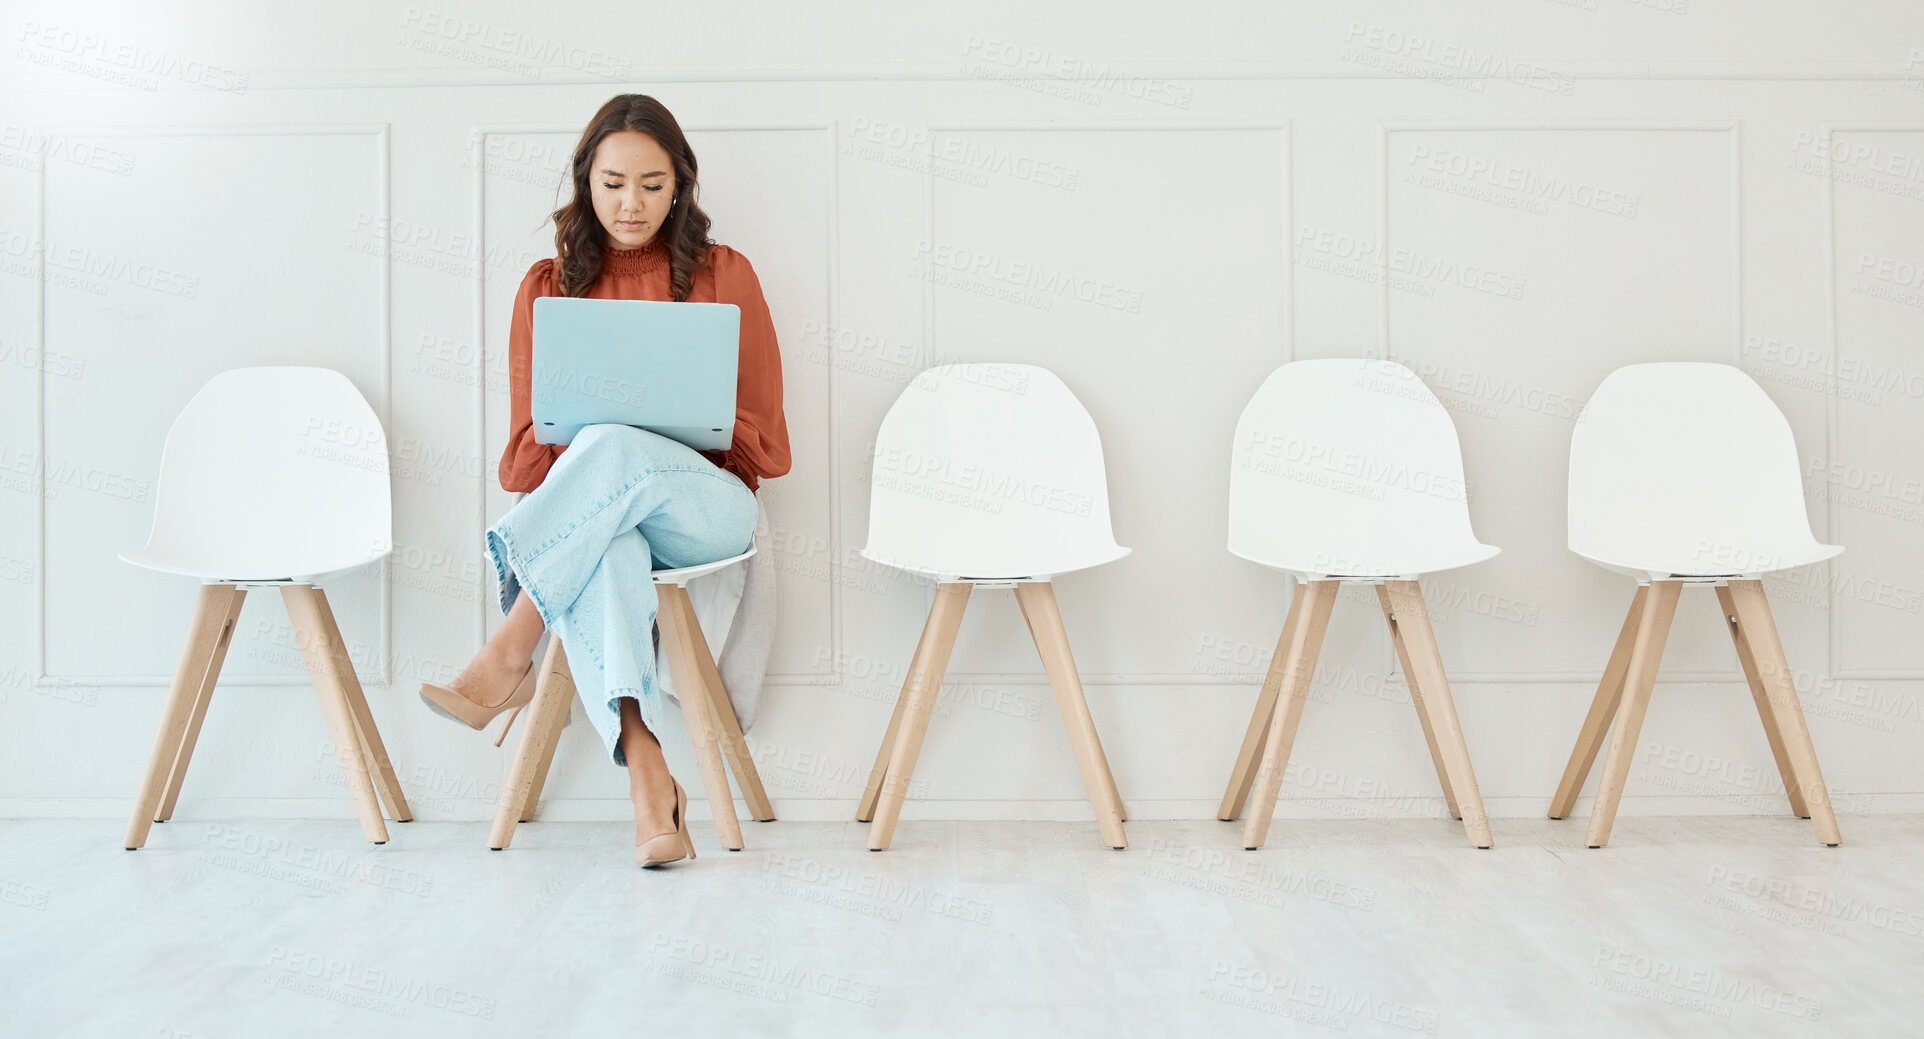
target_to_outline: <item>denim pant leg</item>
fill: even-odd
[[[650,571],[710,562],[748,551],[759,516],[754,495],[738,477],[720,468],[683,443],[634,427],[597,423],[584,428],[551,467],[543,482],[488,529],[485,540],[500,583],[502,612],[510,611],[518,589],[527,593],[544,622],[568,649],[571,670],[586,712],[617,765],[626,765],[619,744],[618,701],[633,697],[648,728],[659,734],[664,711],[656,681],[653,631],[658,602]]]

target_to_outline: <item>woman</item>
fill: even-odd
[[[515,299],[509,343],[512,430],[497,473],[503,490],[530,492],[487,531],[487,549],[496,567],[506,619],[470,664],[446,687],[424,683],[421,694],[436,711],[479,729],[507,709],[525,705],[534,694],[533,651],[545,626],[564,641],[580,699],[616,764],[627,767],[634,809],[637,862],[647,867],[692,856],[682,786],[670,775],[656,737],[663,714],[653,637],[657,600],[650,569],[696,565],[748,551],[759,516],[754,495],[761,479],[782,476],[791,463],[783,406],[780,361],[774,328],[754,270],[742,254],[707,239],[710,221],[697,204],[697,161],[674,117],[651,96],[615,96],[597,112],[573,152],[573,200],[554,212],[556,257],[531,266]],[[728,451],[700,451],[640,428],[608,424],[586,426],[566,447],[536,443],[530,414],[531,302],[540,295],[730,303],[741,308],[736,426]]]

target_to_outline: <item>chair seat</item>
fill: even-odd
[[[1124,557],[1132,551],[1128,546],[1092,546],[1085,552],[1052,554],[1027,560],[1031,565],[1019,571],[1011,570],[1006,566],[989,565],[979,568],[970,568],[968,560],[944,560],[954,566],[912,565],[872,555],[866,547],[857,551],[864,558],[901,571],[941,579],[977,581],[1001,581],[1052,576],[1109,563]]]
[[[747,559],[756,554],[756,548],[752,546],[748,551],[735,556],[711,562],[684,567],[668,569],[657,569],[652,572],[652,581],[657,584],[672,584],[685,586],[692,579],[724,568]]]
[[[390,550],[386,549],[354,558],[321,559],[291,557],[268,564],[258,560],[237,560],[170,551],[150,544],[134,551],[117,553],[117,557],[132,564],[156,571],[221,583],[311,583],[316,579],[359,569],[386,557]]]
[[[1343,558],[1340,554],[1305,552],[1261,558],[1230,548],[1231,553],[1259,564],[1294,574],[1313,575],[1322,579],[1354,580],[1412,579],[1424,574],[1453,569],[1484,561],[1499,554],[1500,548],[1472,541],[1462,544],[1436,547],[1428,546],[1420,553],[1401,556],[1388,554],[1366,559]]]
[[[1606,569],[1636,577],[1673,578],[1698,578],[1753,577],[1766,573],[1796,568],[1827,560],[1842,553],[1844,547],[1824,544],[1813,540],[1807,542],[1764,546],[1752,545],[1712,553],[1705,557],[1693,558],[1681,554],[1635,558],[1608,558],[1573,548],[1576,554]],[[1704,539],[1704,544],[1719,545],[1714,539]]]

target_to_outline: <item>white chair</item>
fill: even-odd
[[[409,811],[319,579],[359,569],[387,557],[392,547],[388,454],[381,422],[367,402],[342,373],[319,367],[272,366],[233,369],[214,376],[189,401],[172,425],[163,448],[151,534],[144,548],[118,556],[134,565],[199,579],[202,589],[124,843],[129,850],[143,846],[151,824],[170,818],[248,588],[279,587],[365,835],[377,845],[388,839],[376,788],[396,821],[409,821]]]
[[[1125,848],[1125,810],[1102,749],[1073,661],[1051,582],[1052,576],[1113,561],[1130,552],[1113,541],[1100,440],[1094,422],[1067,386],[1048,369],[1026,364],[974,363],[937,366],[920,372],[889,409],[875,436],[868,543],[860,552],[870,560],[934,579],[937,591],[857,812],[858,821],[872,821],[869,848],[878,851],[889,847],[969,595],[976,587],[1013,589],[1054,691],[1105,844]]]
[[[1290,573],[1298,584],[1218,814],[1224,822],[1238,818],[1254,786],[1243,844],[1253,851],[1265,840],[1332,607],[1343,582],[1373,584],[1390,630],[1450,813],[1462,820],[1474,846],[1489,848],[1492,838],[1419,584],[1420,575],[1484,561],[1500,551],[1478,541],[1471,530],[1459,443],[1450,417],[1436,397],[1409,369],[1386,360],[1327,359],[1292,362],[1272,371],[1240,416],[1232,451],[1228,517],[1228,549],[1237,556]]]
[[[689,581],[747,560],[758,553],[753,544],[746,553],[705,564],[652,571],[658,597],[657,626],[661,638],[670,644],[669,665],[720,842],[730,850],[743,850],[744,842],[727,774],[731,767],[754,819],[771,822],[776,817],[758,773],[687,590]],[[532,821],[562,731],[576,693],[561,639],[550,632],[526,728],[500,796],[488,846],[496,851],[509,847],[518,822]]]
[[[1580,556],[1636,579],[1639,586],[1548,814],[1560,820],[1570,813],[1613,720],[1617,725],[1594,803],[1585,843],[1595,849],[1608,841],[1681,588],[1686,584],[1713,584],[1794,814],[1811,819],[1822,843],[1834,846],[1842,841],[1781,643],[1759,578],[1763,573],[1815,563],[1838,555],[1843,548],[1817,543],[1808,524],[1793,434],[1787,420],[1757,383],[1736,367],[1717,363],[1666,362],[1626,366],[1607,376],[1580,414],[1571,445],[1568,497],[1569,548]]]

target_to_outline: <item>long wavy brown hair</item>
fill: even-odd
[[[670,261],[671,299],[685,301],[694,277],[708,262],[710,218],[698,206],[697,159],[672,113],[652,96],[624,93],[608,100],[595,114],[577,142],[572,161],[573,199],[550,214],[554,224],[559,288],[565,296],[586,296],[600,273],[609,236],[593,210],[591,182],[593,159],[602,140],[613,133],[634,130],[652,137],[671,157],[677,193],[666,226],[656,233],[666,244]]]

